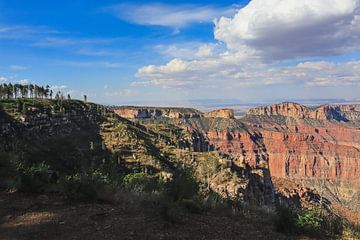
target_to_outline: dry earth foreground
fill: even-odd
[[[187,108],[123,107],[109,107],[77,100],[23,99],[0,100],[0,239],[359,239],[360,205],[360,106],[323,106],[316,108],[308,108],[295,103],[285,103],[252,109],[242,119],[235,119],[232,109],[224,109],[206,113]]]

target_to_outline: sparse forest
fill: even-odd
[[[61,91],[57,91],[55,94],[49,85],[44,86],[40,86],[35,84],[24,84],[26,85],[20,84],[4,83],[0,85],[0,99],[12,99],[23,98],[46,99],[65,99],[64,95]],[[72,99],[69,93],[67,96],[68,99]]]

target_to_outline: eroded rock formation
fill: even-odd
[[[201,112],[197,110],[189,108],[166,108],[158,107],[160,108],[150,107],[144,107],[126,106],[124,107],[117,107],[113,109],[115,113],[122,117],[130,119],[144,119],[160,117],[175,118],[175,119],[184,118],[197,118],[203,115],[202,114]]]
[[[234,119],[234,111],[231,109],[218,109],[220,110],[215,110],[207,113],[206,112],[205,117],[212,118],[219,118]]]

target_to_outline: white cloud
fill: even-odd
[[[360,15],[359,0],[326,0],[321,1],[305,0],[253,0],[245,7],[238,12],[233,18],[221,17],[215,24],[215,38],[227,44],[228,48],[233,50],[240,51],[246,50],[258,55],[267,60],[298,59],[305,57],[321,57],[338,55],[354,51],[360,47]]]
[[[95,38],[77,37],[73,37],[77,34],[68,35],[70,34],[66,32],[61,32],[50,28],[45,26],[17,25],[0,25],[0,40],[15,40],[20,42],[28,46],[34,47],[45,48],[55,48],[69,51],[69,52],[87,56],[106,56],[114,54],[114,51],[103,49],[112,45],[117,42],[122,40],[119,38]]]
[[[21,79],[23,80],[19,80],[19,84],[26,85],[30,83],[29,79]]]
[[[358,61],[339,63],[307,61],[301,60],[306,58],[331,56],[352,52],[360,48],[360,0],[332,0],[322,1],[302,0],[252,0],[248,5],[235,14],[233,18],[221,17],[215,24],[214,34],[216,39],[226,44],[226,49],[222,49],[223,45],[219,43],[201,45],[193,58],[186,58],[176,57],[166,64],[158,66],[152,65],[145,66],[139,69],[136,76],[142,80],[133,82],[131,86],[144,86],[153,85],[163,87],[185,88],[189,89],[200,88],[233,88],[247,86],[282,84],[295,84],[309,87],[326,86],[359,86],[360,76],[360,65]],[[275,65],[283,60],[296,60],[303,63],[293,66]]]
[[[200,61],[183,61],[179,59],[175,59],[167,64],[160,66],[149,66],[139,69],[137,76],[144,79],[148,79],[148,81],[141,81],[132,83],[132,86],[141,86],[154,85],[164,87],[179,87],[184,88],[195,87],[199,88],[216,87],[224,88],[225,87],[232,87],[268,85],[279,84],[299,84],[310,87],[325,86],[343,86],[360,85],[360,61],[356,61],[340,63],[324,62],[307,62],[301,63],[295,66],[283,67],[271,67],[267,65],[259,65],[255,68],[248,65],[240,66],[236,63],[236,58],[232,59],[231,56],[224,56],[212,60]]]
[[[63,91],[67,89],[68,87],[65,85],[52,85],[54,86],[50,86],[50,89],[54,91]]]
[[[215,48],[215,45],[213,44],[206,44],[201,46],[200,46],[197,51],[196,54],[197,57],[209,57],[213,56],[213,52]]]
[[[10,69],[16,71],[20,71],[28,69],[28,67],[20,65],[12,65],[11,64]]]
[[[1,76],[0,77],[0,82],[4,82],[8,81],[8,78]]]
[[[124,90],[116,91],[112,92],[109,92],[105,93],[105,97],[128,97],[136,95],[138,92],[133,90],[126,89]]]
[[[223,8],[212,6],[201,6],[190,4],[178,5],[174,5],[155,3],[148,4],[120,4],[112,6],[107,9],[114,13],[118,18],[141,25],[150,25],[170,27],[177,29],[185,27],[192,23],[197,23],[212,22],[216,17],[223,16],[229,16],[235,13],[237,6],[227,7],[229,8]]]
[[[89,67],[93,67],[112,68],[119,68],[123,67],[123,64],[119,63],[102,61],[64,61],[60,62],[57,62],[60,64],[77,67],[85,67],[85,68]]]
[[[195,42],[188,42],[186,43],[175,44],[165,45],[161,44],[154,47],[155,50],[162,55],[168,58],[193,59],[196,55],[196,53],[199,47],[203,45],[205,43]]]

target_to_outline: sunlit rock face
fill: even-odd
[[[234,119],[234,111],[231,109],[221,109],[213,111],[210,112],[205,114],[205,117],[212,118],[219,118]]]
[[[250,110],[244,120],[256,131],[261,134],[268,158],[270,171],[273,176],[295,178],[324,178],[335,181],[348,181],[360,186],[360,131],[358,122],[360,119],[360,105],[338,106],[324,106],[314,109],[310,109],[298,104],[290,103],[284,103]]]
[[[118,107],[113,109],[115,113],[121,117],[129,119],[147,119],[152,118],[163,117],[175,119],[184,118],[197,118],[203,115],[200,111],[190,108],[167,108],[157,107],[159,108],[153,107],[141,107],[125,106],[123,107]]]

